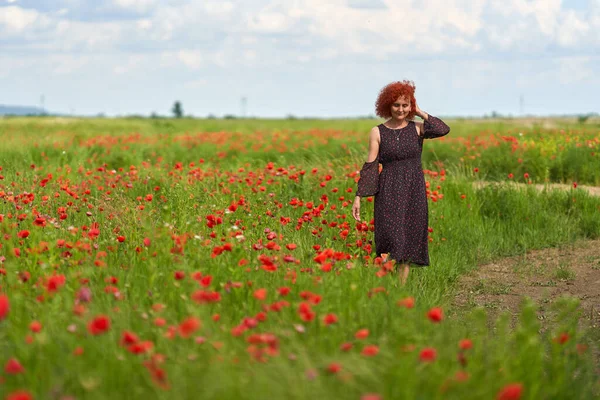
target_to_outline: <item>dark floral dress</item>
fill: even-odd
[[[387,128],[383,123],[378,126],[380,134],[380,146],[377,158],[371,162],[365,162],[360,172],[357,195],[362,197],[375,195],[374,208],[374,236],[377,256],[388,252],[388,259],[393,259],[401,263],[410,263],[422,266],[429,266],[428,239],[428,207],[424,174],[422,169],[421,156],[424,139],[431,139],[441,137],[449,133],[450,129],[441,119],[429,115],[428,120],[424,121],[423,133],[419,137],[414,121],[410,121],[406,127],[399,129]],[[382,170],[379,174],[379,162],[383,166]]]

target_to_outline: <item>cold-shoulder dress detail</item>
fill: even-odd
[[[422,168],[421,159],[423,140],[441,137],[449,133],[450,129],[442,120],[429,115],[428,120],[424,121],[423,132],[419,136],[414,122],[410,120],[406,127],[399,129],[391,129],[382,124],[378,126],[380,134],[379,154],[373,162],[365,162],[360,172],[357,193],[359,197],[375,196],[374,207],[374,234],[376,254],[389,253],[389,259],[424,266],[429,265],[428,242],[428,206],[426,194],[425,180]],[[379,173],[379,162],[383,168]]]

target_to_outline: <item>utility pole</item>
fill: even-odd
[[[524,116],[524,97],[521,93],[519,101],[520,113],[521,116]]]
[[[240,103],[241,113],[241,117],[244,118],[246,117],[247,101],[247,99],[244,95],[241,99]]]

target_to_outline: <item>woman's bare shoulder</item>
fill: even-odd
[[[423,122],[419,121],[413,121],[415,125],[418,135],[421,135],[423,132]]]
[[[377,138],[377,140],[380,136],[380,133],[379,126],[374,126],[370,131],[370,138]]]

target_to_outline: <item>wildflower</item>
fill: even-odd
[[[365,339],[369,336],[369,330],[367,329],[361,329],[355,333],[355,338],[360,340]]]
[[[138,342],[139,340],[136,334],[132,332],[128,331],[123,331],[120,343],[123,346],[134,344]]]
[[[17,236],[22,239],[27,238],[30,234],[31,233],[27,230],[22,230],[18,232]]]
[[[336,315],[332,313],[328,313],[323,319],[323,321],[325,325],[330,325],[338,322],[338,319]]]
[[[25,372],[24,368],[17,359],[13,358],[10,358],[7,362],[5,366],[4,370],[6,374],[15,375],[20,374]]]
[[[28,391],[24,390],[17,390],[7,395],[6,400],[33,400],[33,397]]]
[[[39,333],[40,332],[42,328],[42,324],[38,321],[33,321],[32,323],[31,321],[29,328],[32,332],[37,333]]]
[[[374,356],[378,354],[379,350],[378,346],[374,345],[366,345],[363,349],[361,353],[364,356]]]
[[[438,307],[433,307],[435,308],[430,309],[427,315],[430,320],[431,321],[435,323],[440,322],[443,318],[443,313],[442,309]]]
[[[368,393],[363,395],[362,395],[360,400],[380,400],[384,399],[378,394],[372,393]]]
[[[340,364],[336,362],[333,362],[329,364],[327,368],[327,372],[334,374],[338,373],[341,369],[341,364]]]
[[[437,355],[437,353],[436,349],[429,347],[430,348],[425,348],[421,350],[419,357],[422,362],[432,362],[436,359]]]
[[[8,298],[6,295],[0,295],[0,321],[1,321],[6,318],[10,308],[10,306]]]
[[[183,271],[175,271],[174,274],[174,279],[177,280],[181,280],[185,278],[185,272]]]
[[[413,297],[408,297],[398,301],[397,304],[400,307],[404,307],[408,309],[413,308],[415,303],[415,301]]]
[[[472,341],[469,339],[462,339],[461,341],[460,339],[459,345],[460,349],[465,350],[471,349],[472,347]]]
[[[512,384],[507,384],[504,388],[499,391],[496,398],[498,400],[519,400],[521,397],[523,389],[523,385],[520,383],[510,383]]]
[[[456,372],[454,377],[456,381],[460,382],[464,382],[468,380],[470,376],[469,376],[468,372],[464,371],[461,370]]]
[[[353,345],[353,344],[349,342],[345,342],[340,346],[340,350],[346,352],[352,349]]]
[[[555,342],[562,345],[563,344],[567,342],[570,338],[570,335],[566,332],[562,332],[558,337],[554,338],[554,342]]]
[[[97,335],[102,334],[106,332],[110,329],[111,323],[110,318],[104,315],[99,315],[92,320],[88,325],[88,331],[93,335]]]
[[[255,291],[253,295],[255,298],[261,301],[264,301],[266,298],[267,294],[267,290],[264,288],[260,288]]]
[[[201,324],[200,322],[197,318],[193,317],[190,317],[185,320],[179,325],[179,332],[182,337],[186,338],[188,337],[198,329],[199,329]]]

